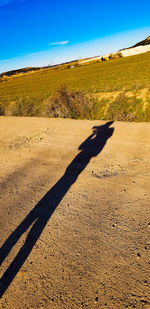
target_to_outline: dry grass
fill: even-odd
[[[101,96],[89,95],[82,91],[74,91],[65,86],[63,86],[52,96],[46,99],[42,104],[38,98],[34,98],[31,102],[26,98],[22,98],[18,101],[10,102],[6,104],[8,105],[0,104],[0,115],[13,116],[29,116],[60,117],[64,118],[83,119],[97,119],[125,121],[150,121],[150,90],[145,91],[145,95],[143,98],[139,96],[139,92],[133,91],[126,91],[118,92],[118,95],[112,96]]]
[[[62,86],[56,93],[56,95],[46,101],[45,108],[45,116],[54,117],[58,117],[79,119],[91,119],[92,109],[93,103],[91,98],[83,93],[84,92],[75,92],[69,89],[65,86]]]
[[[135,56],[118,59],[106,62],[79,66],[72,69],[65,66],[47,69],[18,76],[14,76],[7,79],[3,78],[0,83],[0,115],[31,116],[69,117],[73,118],[102,119],[130,120],[137,121],[150,121],[150,95],[148,92],[146,97],[142,96],[138,96],[138,91],[150,87],[150,53]],[[110,100],[107,96],[108,93],[112,94],[115,92],[119,94]],[[96,98],[96,94],[100,92],[104,94],[100,98]],[[66,87],[61,87],[60,83],[68,86]],[[127,93],[132,92],[129,98]]]

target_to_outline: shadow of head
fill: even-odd
[[[105,124],[100,126],[95,126],[91,129],[93,129],[93,133],[79,146],[79,150],[81,150],[90,153],[92,152],[94,157],[96,155],[103,149],[107,141],[112,135],[114,131],[114,128],[110,128],[110,127],[113,123],[113,121],[110,121]]]
[[[112,131],[112,129],[115,130],[113,128],[109,128],[113,123],[113,121],[110,121],[105,124],[100,126],[95,126],[91,129],[93,129],[93,133],[96,135],[103,134],[101,133],[106,133]]]

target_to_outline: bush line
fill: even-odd
[[[107,99],[98,99],[96,96],[87,94],[87,93],[80,91],[74,91],[63,85],[56,93],[54,96],[49,98],[44,101],[38,97],[30,98],[26,97],[22,98],[19,98],[13,102],[0,103],[0,115],[6,116],[41,117],[56,117],[78,119],[89,119],[96,120],[102,119],[106,120],[131,121],[141,122],[144,121],[150,121],[150,96],[147,97],[146,106],[142,99],[133,94],[132,96],[128,97],[125,91],[119,94],[117,98],[113,100]]]

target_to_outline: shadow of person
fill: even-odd
[[[96,156],[101,152],[105,145],[107,141],[112,135],[114,131],[114,128],[110,128],[113,122],[107,122],[105,125],[93,127],[93,132],[79,147],[80,152],[73,160],[67,168],[64,174],[60,179],[47,193],[31,211],[21,223],[13,232],[8,238],[5,242],[0,249],[0,265],[1,265],[10,252],[13,247],[18,241],[23,233],[27,231],[30,228],[25,242],[16,256],[7,269],[3,275],[0,280],[0,296],[1,298],[22,266],[26,260],[35,244],[40,236],[43,230],[54,211],[69,189],[75,182],[80,174],[86,167],[92,158]]]

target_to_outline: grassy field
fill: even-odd
[[[149,116],[149,107],[150,107],[149,92],[148,91],[145,98],[139,97],[138,92],[142,89],[150,89],[150,53],[148,53],[135,56],[108,61],[101,63],[90,64],[86,66],[80,66],[73,68],[61,67],[45,69],[41,71],[4,78],[0,81],[0,114],[13,114],[20,115],[18,111],[20,111],[24,108],[22,115],[27,116],[44,115],[45,105],[50,104],[52,97],[59,96],[54,94],[64,85],[70,90],[69,94],[71,98],[77,93],[81,92],[85,99],[85,93],[89,100],[89,96],[96,95],[99,93],[110,93],[110,98],[100,98],[94,99],[92,109],[95,110],[95,115],[91,116],[88,109],[87,116],[83,113],[85,118],[116,118],[116,113],[120,112],[120,103],[122,107],[126,105],[125,112],[122,109],[122,116],[117,118],[119,120],[125,119],[126,120],[130,120],[124,115],[130,113],[131,120],[141,121],[150,121]],[[118,96],[115,100],[111,97],[111,93],[118,91]],[[137,117],[134,117],[133,113],[136,109],[141,114]],[[129,90],[132,94],[129,98],[126,94]],[[131,103],[133,108],[128,108]],[[124,92],[120,97],[120,91]],[[83,118],[78,114],[78,118]],[[55,104],[59,101],[60,103],[60,97]],[[80,98],[80,105],[81,103],[81,96]]]

